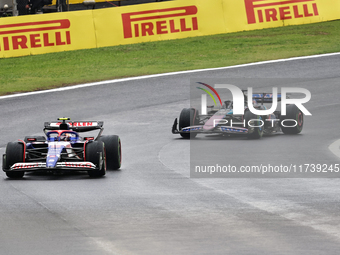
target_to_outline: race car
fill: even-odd
[[[23,140],[19,140],[15,142],[9,142],[6,147],[6,151],[3,157],[3,170],[9,178],[22,178],[26,172],[39,171],[59,172],[66,171],[87,171],[88,175],[92,177],[100,177],[105,175],[107,169],[115,170],[120,168],[122,160],[121,142],[119,136],[115,135],[110,135],[102,136],[103,129],[103,121],[70,121],[70,118],[58,118],[58,122],[44,122],[44,136],[26,136]],[[99,130],[97,137],[90,136],[86,137],[81,137],[79,133],[87,132]]]
[[[294,104],[286,105],[286,115],[282,115],[280,111],[275,111],[271,114],[265,115],[254,115],[245,103],[244,114],[240,115],[233,114],[233,101],[229,100],[224,102],[220,109],[214,109],[213,106],[207,106],[208,111],[206,115],[199,115],[198,109],[192,108],[185,108],[180,112],[179,120],[175,119],[172,128],[172,134],[179,134],[184,138],[194,138],[199,134],[211,134],[234,135],[241,135],[246,136],[251,139],[259,139],[265,134],[270,134],[282,131],[285,134],[297,134],[302,131],[304,120],[303,112]],[[252,95],[253,108],[260,110],[266,110],[267,108],[265,104],[273,102],[273,93],[258,93]],[[243,90],[244,102],[247,102],[247,95],[245,90]],[[277,94],[277,101],[281,101],[281,94]]]

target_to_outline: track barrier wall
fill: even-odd
[[[153,3],[101,9],[34,15],[0,18],[0,57],[3,58],[91,48],[130,44],[153,41],[166,40],[233,32],[311,23],[340,19],[340,0],[216,0],[212,1],[202,0],[175,0],[177,1],[157,2]]]

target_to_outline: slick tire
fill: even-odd
[[[248,128],[248,132],[251,130],[251,133],[248,133],[247,138],[248,137],[250,139],[259,139],[263,136],[263,124],[261,116],[256,115],[249,111],[246,111],[244,116],[246,128]],[[262,125],[261,127],[258,126]]]
[[[121,166],[122,160],[121,141],[118,135],[107,135],[105,136],[101,136],[98,140],[103,142],[105,146],[106,156],[106,165],[108,170],[116,170],[120,168]]]
[[[281,129],[284,134],[297,134],[301,132],[303,128],[304,118],[304,116],[300,109],[295,105],[287,105],[286,108],[286,114],[285,116],[281,115],[280,120]]]
[[[6,159],[4,163],[3,161],[3,169],[5,170],[9,170],[12,165],[16,163],[24,162],[24,145],[23,143],[15,142],[11,142],[7,144],[6,149]],[[23,177],[25,172],[23,171],[6,171],[7,178],[8,177],[14,179],[19,179]]]
[[[91,177],[100,177],[105,175],[106,173],[106,165],[105,158],[106,160],[104,143],[101,141],[92,141],[94,142],[87,143],[85,149],[86,161],[92,162],[94,164],[98,167],[99,167],[99,170],[89,170],[87,174]]]
[[[185,108],[181,111],[179,119],[179,130],[181,130],[186,127],[195,125],[198,121],[198,117],[199,111],[194,108]],[[195,138],[197,134],[193,133],[180,133],[181,136],[186,139]]]

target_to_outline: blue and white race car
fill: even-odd
[[[45,122],[44,129],[45,136],[26,136],[23,140],[19,140],[15,142],[9,142],[6,147],[6,151],[3,157],[3,170],[9,178],[22,178],[26,172],[37,171],[50,171],[54,172],[65,171],[86,171],[92,177],[98,177],[106,175],[106,169],[120,169],[122,160],[121,143],[119,136],[113,135],[102,136],[103,128],[103,121],[72,121],[68,118],[59,118],[57,122]],[[97,137],[81,137],[78,133],[92,131],[99,130]]]

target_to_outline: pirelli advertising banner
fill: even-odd
[[[173,1],[149,4],[131,6],[123,8],[113,8],[114,16],[111,9],[105,9],[99,10],[94,13],[94,19],[96,26],[96,32],[98,43],[98,47],[120,44],[128,44],[151,41],[174,39],[204,35],[208,35],[226,32],[222,1],[186,0]]]
[[[93,21],[91,12],[82,11],[82,12],[57,13],[53,14],[23,16],[4,18],[0,18],[0,57],[11,57],[29,55],[39,54],[88,48],[92,48],[96,47],[95,33]]]
[[[54,52],[138,43],[143,42],[174,39],[248,30],[252,30],[266,28],[326,21],[340,19],[340,0],[210,0],[176,0],[170,1],[93,10],[78,11],[38,15],[31,15],[15,17],[0,18],[0,57],[11,57]]]
[[[226,19],[226,25],[228,32],[259,29],[291,25],[305,24],[340,19],[340,0],[224,0],[223,8]]]

